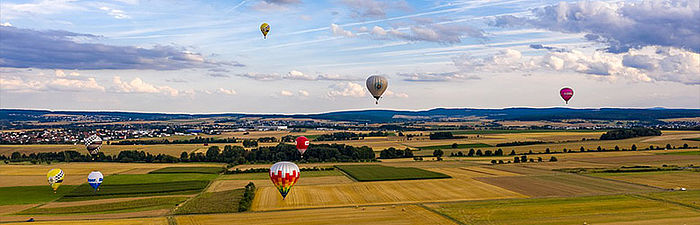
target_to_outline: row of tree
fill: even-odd
[[[637,127],[639,128],[623,129],[618,129],[609,131],[601,135],[600,140],[615,140],[631,138],[635,137],[648,136],[659,136],[663,133],[660,130],[651,128]]]
[[[464,153],[460,151],[456,152],[452,152],[450,156],[453,157],[461,157],[486,156],[503,156],[504,153],[502,149],[498,149],[494,151],[488,150],[482,151],[481,149],[477,149],[476,152],[472,147],[465,155]],[[512,154],[516,154],[513,150]]]
[[[410,158],[414,157],[412,150],[408,148],[407,148],[403,150],[397,149],[393,147],[390,147],[390,148],[382,150],[380,153],[380,159],[404,158]]]
[[[226,145],[222,151],[218,146],[211,146],[205,153],[199,152],[191,152],[193,153],[182,152],[179,158],[164,154],[160,154],[154,155],[148,152],[132,150],[130,151],[121,151],[117,156],[106,155],[101,152],[94,156],[86,154],[82,154],[76,151],[51,152],[45,153],[33,153],[29,155],[13,152],[9,158],[0,154],[0,160],[13,161],[31,161],[35,163],[50,162],[56,161],[63,162],[89,162],[93,161],[102,162],[145,162],[149,163],[154,162],[158,163],[193,162],[220,162],[234,164],[259,163],[265,163],[283,161],[297,161],[302,160],[301,156],[295,146],[287,144],[279,144],[279,145],[267,147],[260,147],[246,151],[243,147]],[[321,144],[319,145],[310,145],[304,156],[304,160],[311,162],[340,162],[371,161],[375,160],[375,155],[372,149],[368,147],[357,147],[341,144]]]
[[[140,140],[124,140],[117,142],[113,142],[109,144],[114,145],[145,145],[166,144],[191,144],[214,143],[236,143],[239,141],[234,137],[218,139],[220,138],[214,138],[194,137],[196,138],[181,140],[174,140],[162,139]]]
[[[389,132],[377,131],[371,131],[373,132],[366,133],[344,132],[337,132],[329,134],[323,134],[319,136],[314,139],[316,141],[333,141],[354,140],[358,140],[365,137],[384,137],[389,135]]]

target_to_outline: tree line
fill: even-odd
[[[651,128],[637,127],[639,128],[623,129],[618,129],[609,131],[601,135],[600,140],[615,140],[631,138],[645,136],[659,136],[663,133],[660,130]]]
[[[214,143],[235,143],[240,142],[234,137],[218,139],[220,138],[213,138],[195,137],[195,138],[183,140],[173,140],[163,139],[141,140],[122,140],[118,142],[111,142],[110,145],[145,145],[166,144],[191,144]]]
[[[314,139],[316,141],[333,141],[354,140],[358,140],[365,137],[384,137],[389,136],[389,132],[377,131],[371,131],[373,132],[366,133],[344,132],[337,132],[329,134],[323,134],[319,136]]]
[[[83,154],[72,150],[60,152],[34,153],[28,155],[17,152],[12,153],[9,157],[0,154],[0,160],[5,160],[7,164],[8,162],[31,161],[32,163],[71,162],[130,162],[163,163],[190,162],[214,162],[234,164],[261,163],[266,163],[284,161],[333,162],[344,162],[371,161],[375,160],[375,155],[372,148],[364,146],[362,147],[357,147],[341,144],[329,144],[311,145],[305,153],[303,159],[294,145],[284,144],[280,144],[275,146],[260,147],[246,151],[243,147],[227,145],[222,150],[217,146],[211,146],[205,153],[199,152],[182,152],[179,158],[170,155],[162,154],[154,155],[145,151],[129,150],[120,152],[116,156],[106,155],[101,152],[94,156],[87,154]]]

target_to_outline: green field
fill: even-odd
[[[684,139],[681,140],[697,141],[700,141],[700,138],[686,138]]]
[[[126,197],[157,194],[161,195],[176,194],[182,194],[182,192],[198,192],[205,188],[208,185],[209,181],[182,181],[178,182],[151,183],[133,184],[101,185],[99,191],[95,192],[93,188],[87,184],[84,184],[79,186],[63,196],[59,201],[73,201],[77,199],[81,200],[109,198]]]
[[[445,145],[429,146],[417,147],[421,150],[427,150],[446,149],[457,149],[474,148],[478,148],[493,147],[493,146],[486,144],[480,143],[477,143],[473,144],[458,144],[457,148],[453,148],[452,145]]]
[[[105,186],[121,184],[133,184],[156,183],[174,182],[187,181],[192,181],[211,180],[215,179],[219,175],[215,174],[207,174],[189,173],[187,174],[122,174],[112,175],[105,177],[101,187]]]
[[[149,172],[149,174],[159,174],[180,173],[191,173],[212,174],[218,174],[224,171],[225,169],[221,167],[165,167],[167,168],[163,168]]]
[[[63,185],[58,188],[56,193],[47,185],[45,186],[27,186],[5,187],[0,187],[0,205],[9,205],[30,204],[34,204],[48,202],[61,197],[66,194],[72,191],[75,186]]]
[[[152,198],[110,203],[97,204],[78,206],[47,208],[33,208],[19,212],[18,214],[32,215],[41,214],[69,214],[92,213],[112,213],[130,211],[137,211],[161,209],[174,207],[188,198],[186,197],[164,197],[160,198]]]
[[[700,151],[685,151],[683,152],[672,152],[660,153],[656,153],[659,155],[700,155]]]
[[[224,180],[265,180],[270,179],[268,173],[241,173],[237,174],[230,174],[222,175],[217,179]],[[327,170],[323,171],[300,171],[301,177],[312,177],[333,176],[344,176],[344,174],[337,170]]]
[[[243,195],[244,189],[236,189],[234,190],[215,192],[206,192],[185,203],[176,210],[174,214],[190,214],[213,213],[227,213],[238,212],[239,202]]]
[[[696,190],[692,191],[676,191],[666,192],[650,193],[642,195],[657,199],[661,199],[667,201],[674,202],[693,207],[700,210],[700,190]]]
[[[694,217],[700,216],[700,212],[686,207],[674,204],[665,204],[661,202],[644,198],[625,195],[616,195],[612,196],[601,196],[565,198],[520,199],[516,200],[482,201],[459,203],[430,204],[426,206],[466,224],[590,224],[627,221],[640,221],[656,219],[664,219]]]
[[[446,178],[450,178],[450,176],[444,174],[411,167],[392,167],[377,165],[338,165],[336,167],[346,173],[357,181],[377,181],[400,180],[432,179]]]

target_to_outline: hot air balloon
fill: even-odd
[[[310,143],[308,139],[306,137],[302,136],[298,137],[297,137],[295,141],[297,150],[299,151],[302,156],[307,149]]]
[[[261,23],[260,29],[263,35],[264,35],[264,39],[266,39],[266,37],[270,30],[270,28],[269,24],[265,23],[263,23],[262,25]]]
[[[298,180],[300,176],[300,171],[297,165],[291,162],[284,161],[275,163],[270,169],[269,175],[271,180],[282,196],[284,200],[287,195]]]
[[[99,136],[95,135],[93,135],[85,139],[85,142],[86,148],[89,152],[90,154],[94,155],[98,154],[99,151],[102,145],[102,140]]]
[[[58,188],[62,183],[64,178],[64,172],[60,169],[51,169],[47,174],[48,183],[54,191],[54,194]]]
[[[99,171],[92,171],[88,176],[88,183],[97,191],[99,187],[103,181],[103,174]]]
[[[560,90],[560,95],[565,101],[567,105],[568,103],[568,101],[572,98],[573,94],[573,90],[572,89],[568,87],[565,87]]]
[[[366,81],[366,85],[369,91],[376,100],[375,104],[378,104],[379,99],[385,91],[387,89],[388,83],[387,79],[382,76],[374,75],[369,77]]]

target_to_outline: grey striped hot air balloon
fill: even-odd
[[[375,104],[378,104],[378,101],[386,90],[388,86],[388,82],[386,78],[382,76],[374,75],[367,78],[366,83],[367,87],[369,91],[376,100]]]
[[[94,155],[98,154],[99,151],[102,145],[102,140],[99,136],[95,135],[93,135],[85,139],[85,142],[86,148],[89,152],[90,154]]]

